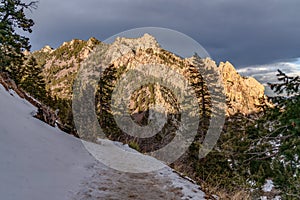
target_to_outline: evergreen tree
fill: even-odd
[[[275,137],[280,145],[278,146],[278,150],[276,156],[273,160],[272,164],[274,169],[274,183],[281,189],[283,197],[286,199],[300,199],[300,158],[300,113],[300,93],[299,89],[300,81],[298,76],[294,77],[291,77],[279,70],[277,75],[279,83],[273,84],[269,84],[275,93],[288,95],[286,97],[278,96],[271,99],[275,105],[275,110],[271,113],[278,122],[274,128],[271,136]]]
[[[31,28],[34,24],[33,20],[26,17],[24,13],[25,9],[35,9],[37,5],[37,1],[33,1],[29,3],[24,3],[20,0],[1,0],[0,3],[0,72],[3,71],[8,72],[13,79],[18,79],[18,71],[23,62],[24,56],[22,51],[26,50],[30,50],[30,46],[28,38],[17,33],[16,31],[20,30],[31,33],[32,29]]]
[[[41,76],[42,70],[42,69],[37,63],[35,58],[31,56],[26,60],[24,64],[21,68],[19,72],[20,79],[19,82],[20,87],[21,87],[31,95],[39,100],[43,102],[48,99],[47,98],[47,93],[45,87],[46,85],[42,75]]]

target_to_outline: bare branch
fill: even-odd
[[[31,13],[33,9],[37,9],[38,7],[38,2],[40,1],[33,1],[29,3],[20,3],[19,6],[20,6],[29,10],[30,10]]]

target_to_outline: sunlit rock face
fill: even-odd
[[[244,114],[248,114],[260,111],[259,106],[263,103],[268,103],[264,94],[265,89],[264,86],[255,79],[251,77],[242,77],[235,69],[233,65],[229,62],[224,63],[222,61],[219,65],[219,69],[223,79],[224,87],[229,105],[228,106],[227,113],[231,115],[235,114],[239,112]]]
[[[186,77],[191,73],[192,62],[193,58],[181,58],[172,53],[162,49],[154,37],[148,34],[138,38],[118,38],[111,44],[105,44],[99,41],[95,38],[91,38],[87,41],[75,39],[68,42],[64,42],[61,46],[56,49],[46,46],[42,49],[33,53],[40,65],[43,65],[43,74],[46,80],[47,86],[47,90],[54,96],[65,99],[72,99],[72,84],[77,74],[78,70],[81,65],[97,47],[98,49],[102,46],[109,49],[113,58],[110,65],[117,70],[125,66],[126,68],[123,72],[130,69],[134,69],[137,65],[158,64],[166,65],[176,72]],[[260,111],[259,105],[263,103],[268,103],[264,94],[265,89],[263,85],[251,77],[242,77],[230,62],[222,62],[214,69],[218,69],[222,79],[228,103],[227,115],[233,115],[237,113],[249,114]],[[154,91],[156,98],[160,100],[166,106],[168,111],[176,112],[168,100],[161,98],[160,90],[158,86],[154,86]],[[142,89],[147,97],[143,97],[138,94],[132,94],[138,98],[147,98],[151,99],[151,93],[148,86]],[[138,112],[137,107],[131,103],[130,110],[134,113]],[[217,66],[213,60],[209,59],[203,59],[204,63],[213,63]],[[141,111],[148,108],[146,105],[140,105]],[[199,82],[199,77],[194,77],[193,81]]]

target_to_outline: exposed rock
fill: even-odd
[[[51,53],[53,50],[53,48],[48,45],[47,45],[40,50],[40,51],[44,53]]]
[[[146,33],[142,37],[138,38],[128,38],[120,37],[116,38],[115,42],[112,44],[119,46],[123,44],[124,45],[128,46],[132,49],[144,49],[151,48],[156,49],[160,47],[160,46],[156,40],[153,36]]]
[[[24,49],[23,54],[26,56],[30,55],[30,51],[26,50],[25,51]]]
[[[55,112],[54,112],[47,106],[41,104],[37,104],[38,111],[37,112],[35,116],[35,117],[48,124],[54,127],[56,124],[56,122],[58,118]]]
[[[79,68],[80,64],[97,48],[103,48],[98,44],[103,44],[95,38],[91,38],[87,41],[79,40],[73,40],[69,42],[64,42],[62,46],[54,50],[48,46],[45,47],[38,52],[49,53],[44,66],[44,77],[48,83],[47,87],[53,96],[59,96],[60,98],[69,99],[72,97],[72,84]],[[192,63],[192,59],[183,59],[173,54],[162,49],[154,37],[148,34],[146,34],[140,38],[118,38],[110,45],[102,45],[108,48],[110,58],[108,59],[115,68],[126,66],[127,69],[131,69],[138,65],[155,63],[167,65],[173,70],[187,77],[190,73],[189,70]],[[264,93],[264,86],[258,82],[253,78],[246,78],[239,75],[232,64],[228,62],[225,63],[221,62],[219,66],[219,71],[222,76],[225,90],[229,104],[227,114],[232,115],[238,112],[245,114],[249,114],[261,110],[257,106],[263,102],[267,103]],[[207,64],[216,63],[211,60],[202,60]],[[199,82],[199,78],[195,78],[194,81]],[[156,92],[158,97],[161,96]]]
[[[77,74],[77,72],[82,61],[83,61],[89,56],[96,46],[101,43],[95,38],[91,38],[87,41],[75,39],[68,42],[64,42],[61,46],[56,49],[52,49],[50,46],[46,46],[40,50],[33,52],[33,57],[34,55],[42,67],[43,69],[43,75],[47,83],[47,89],[53,97],[58,96],[63,99],[70,99],[72,95],[72,84]]]
[[[237,73],[234,67],[231,63],[227,61],[226,63],[220,62],[219,69],[222,75],[225,90],[229,104],[227,111],[230,115],[236,114],[238,112],[245,114],[249,114],[251,113],[260,111],[259,105],[260,105],[264,102],[268,104],[267,99],[264,93],[265,89],[263,85],[261,84],[255,79],[251,77],[243,77]]]

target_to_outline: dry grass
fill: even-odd
[[[217,186],[213,186],[209,185],[204,182],[201,185],[202,188],[206,194],[210,194],[210,199],[214,199],[213,196],[216,195],[221,200],[252,200],[250,192],[245,190],[238,190],[229,192],[224,189]]]

